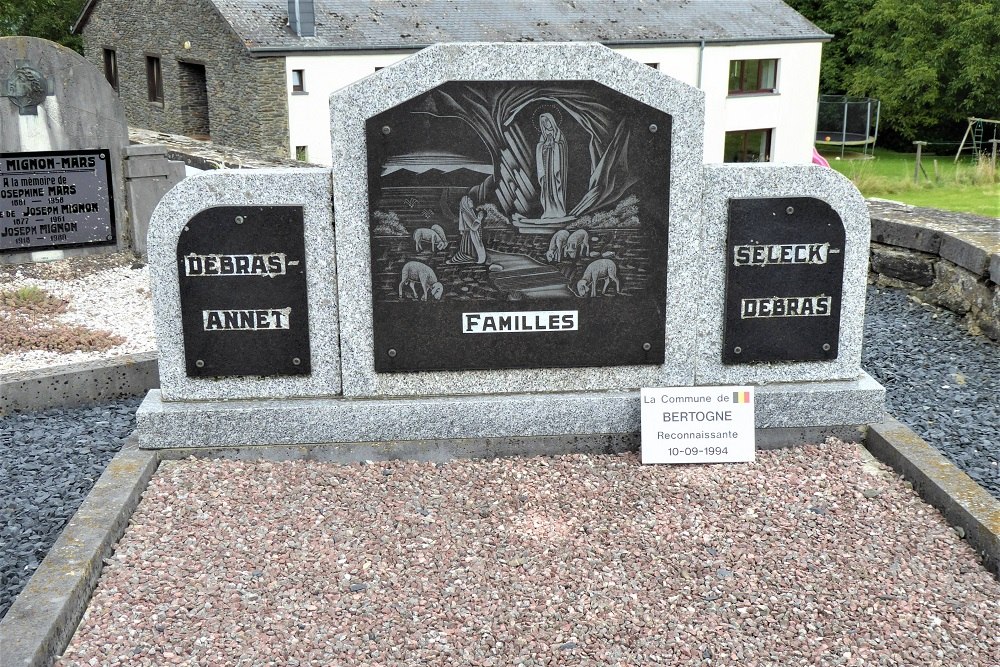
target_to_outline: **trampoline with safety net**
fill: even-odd
[[[856,151],[860,147],[862,155],[866,157],[873,153],[878,134],[880,110],[880,100],[864,97],[851,97],[843,95],[824,95],[820,97],[817,123],[816,144],[820,146],[840,147],[840,158],[844,157],[846,148],[851,147]]]

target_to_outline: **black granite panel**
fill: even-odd
[[[670,169],[671,116],[592,81],[504,82],[453,81],[440,86],[368,120],[367,128],[375,357],[375,371],[449,370],[663,364]]]
[[[109,150],[72,150],[0,154],[0,252],[16,253],[75,247],[112,245],[116,243],[115,211]]]
[[[722,360],[724,364],[764,362],[832,360],[838,356],[840,314],[843,285],[845,233],[841,217],[826,203],[814,197],[735,199],[729,201],[729,219],[726,252],[727,274]]]
[[[177,251],[186,369],[189,377],[302,375],[311,373],[304,238],[303,208],[296,206],[222,206],[205,210],[195,215],[180,234]]]

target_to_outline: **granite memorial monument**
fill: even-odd
[[[438,44],[332,95],[333,169],[210,174],[184,181],[163,199],[153,217],[149,247],[160,354],[161,388],[150,393],[137,413],[140,446],[158,448],[335,444],[343,459],[413,455],[415,443],[490,443],[488,453],[502,453],[505,441],[556,442],[556,449],[634,447],[639,429],[639,388],[723,384],[754,385],[758,443],[801,441],[802,432],[842,432],[882,418],[885,391],[859,367],[869,227],[865,203],[853,185],[834,171],[815,166],[703,165],[704,99],[700,91],[597,44]],[[256,285],[273,287],[273,292],[250,295]],[[230,356],[230,366],[208,360]]]

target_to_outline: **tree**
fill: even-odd
[[[910,140],[941,125],[959,121],[968,116],[997,116],[1000,108],[997,102],[1000,86],[1000,0],[878,0],[862,20],[863,28],[850,47],[850,51],[861,62],[850,76],[849,91],[869,90],[881,100],[893,127]]]
[[[1000,0],[964,0],[960,3],[953,35],[959,44],[957,58],[957,73],[948,82],[947,91],[950,97],[956,101],[958,109],[963,118],[970,115],[1000,119]]]
[[[821,93],[842,94],[848,90],[847,78],[855,64],[855,59],[849,52],[856,31],[860,28],[858,20],[872,5],[872,0],[786,0],[787,3],[822,29],[833,35],[833,39],[824,45],[821,69]]]
[[[825,49],[821,81],[822,92],[872,96],[881,100],[883,124],[907,140],[945,138],[968,116],[1000,118],[1000,0],[792,0],[789,4],[836,37]]]
[[[85,0],[14,0],[14,2],[0,2],[0,35],[6,36],[15,35],[34,36],[54,41],[82,53],[82,38],[78,35],[72,35],[70,31],[85,4]]]

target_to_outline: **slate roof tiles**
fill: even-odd
[[[287,24],[287,0],[210,0],[252,51],[351,50],[415,49],[439,42],[472,41],[598,41],[608,45],[716,42],[826,40],[831,37],[779,0],[494,0],[368,0],[315,0],[316,37],[299,37]]]

